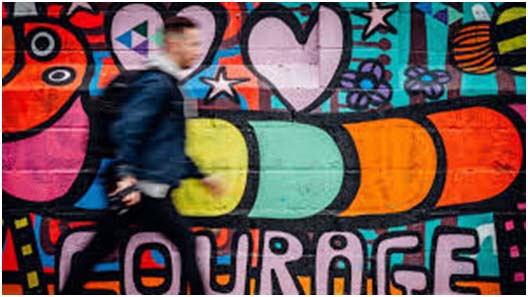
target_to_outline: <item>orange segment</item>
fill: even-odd
[[[431,137],[423,127],[409,119],[386,119],[367,122],[343,125],[350,134],[356,145],[360,166],[361,182],[356,196],[350,205],[340,216],[370,215],[395,213],[409,210],[422,202],[429,192],[435,178],[437,163],[437,152]]]
[[[445,185],[440,199],[437,204],[438,207],[478,202],[491,198],[503,192],[513,181],[518,174],[521,166],[523,155],[523,149],[520,137],[514,125],[507,117],[492,109],[483,107],[474,107],[456,111],[442,112],[427,116],[437,128],[444,143],[447,166]]]

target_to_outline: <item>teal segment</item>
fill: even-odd
[[[440,3],[432,3],[432,9],[431,14],[425,15],[427,55],[427,68],[430,70],[439,70],[446,71],[446,54],[448,46],[448,39],[449,25],[434,17],[436,14],[445,9],[447,9],[447,5]],[[444,92],[438,100],[447,99],[447,83],[444,87]]]
[[[458,216],[458,226],[464,228],[470,228],[476,230],[478,234],[480,244],[479,248],[479,252],[476,257],[469,255],[463,255],[466,257],[471,257],[477,261],[478,275],[494,277],[499,277],[498,254],[496,243],[496,235],[494,222],[492,213],[485,213],[483,214],[470,215]]]
[[[299,22],[303,23],[309,20],[310,15],[305,16],[301,13],[300,9],[302,5],[308,5],[311,9],[311,11],[313,11],[317,8],[319,3],[309,2],[280,2],[281,5],[287,8],[289,8],[293,9],[293,13]]]
[[[384,36],[391,41],[392,45],[391,49],[385,52],[390,58],[390,64],[385,68],[393,73],[390,84],[393,90],[391,102],[394,107],[408,106],[410,102],[409,96],[404,89],[404,83],[406,79],[405,72],[408,66],[410,53],[411,15],[411,3],[398,3],[399,7],[398,11],[389,17],[390,22],[397,28],[397,34],[387,34]]]
[[[280,100],[276,95],[272,95],[271,98],[271,105],[272,109],[282,109],[286,110],[287,108]]]
[[[496,75],[496,73],[494,72],[484,75],[475,75],[463,72],[462,74],[461,87],[461,96],[466,96],[489,95],[494,95],[498,94],[498,85]]]
[[[427,269],[431,269],[431,263],[432,244],[434,232],[437,227],[441,225],[441,219],[433,219],[425,222],[424,251],[426,256],[425,257],[425,265]]]
[[[328,99],[323,102],[320,106],[321,111],[324,113],[329,113],[331,110],[331,97],[328,98]]]
[[[517,94],[526,94],[526,77],[522,76],[515,75],[515,79],[516,91]]]
[[[254,128],[258,144],[260,164],[260,171],[257,195],[252,209],[248,216],[254,218],[295,219],[311,216],[325,209],[335,198],[340,190],[344,174],[344,166],[341,154],[333,139],[324,131],[316,127],[297,123],[277,121],[251,121],[250,125]]]

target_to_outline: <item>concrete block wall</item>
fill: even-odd
[[[525,92],[525,5],[487,3],[206,3],[3,3],[2,76],[3,294],[53,294],[75,262],[74,255],[89,241],[95,221],[108,210],[99,175],[110,160],[99,158],[94,103],[110,80],[120,72],[143,67],[146,60],[161,52],[163,19],[172,15],[188,16],[200,26],[203,52],[195,67],[182,74],[181,87],[188,96],[188,153],[204,172],[221,175],[227,185],[227,193],[216,199],[195,180],[186,180],[171,196],[178,210],[189,219],[197,236],[198,260],[208,294],[368,294],[429,293],[525,294]],[[116,244],[116,251],[98,264],[85,293],[151,294],[187,292],[179,274],[179,250],[160,234],[133,229]]]

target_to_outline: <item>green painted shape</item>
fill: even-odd
[[[341,154],[333,138],[320,128],[304,124],[279,121],[251,121],[250,124],[254,129],[258,144],[260,164],[258,189],[254,204],[248,216],[254,218],[293,219],[308,217],[318,213],[330,205],[340,191],[344,173],[344,166]]]
[[[148,21],[144,21],[144,22],[140,24],[133,28],[134,31],[141,35],[145,37],[147,37],[148,27]]]
[[[452,23],[457,21],[461,19],[464,15],[457,10],[451,7],[448,7],[448,24],[451,25]]]
[[[162,47],[163,43],[163,28],[159,28],[161,29],[156,30],[155,34],[154,34],[149,38],[149,42],[150,41],[156,45],[156,46],[161,47]]]

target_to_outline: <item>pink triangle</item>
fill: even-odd
[[[135,48],[136,47],[145,41],[146,39],[145,37],[141,35],[134,31],[132,31],[131,38],[131,48]]]
[[[526,119],[526,104],[511,104],[510,107],[516,111],[525,121]]]

